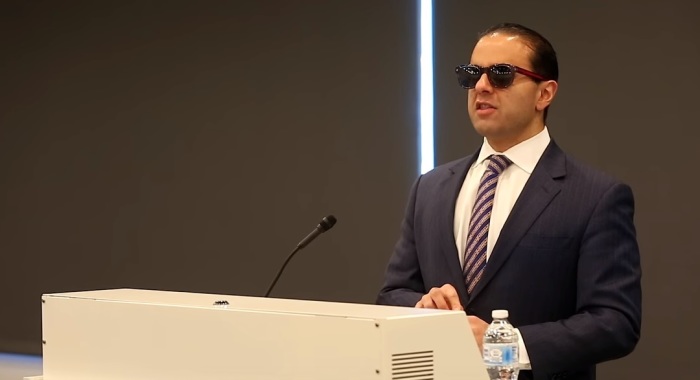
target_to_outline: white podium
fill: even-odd
[[[296,380],[424,380],[433,379],[488,380],[487,374],[464,312],[341,303],[126,289],[107,290],[43,295],[42,299],[43,349],[43,380],[191,380],[195,379]]]

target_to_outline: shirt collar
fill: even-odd
[[[490,155],[499,154],[503,154],[516,165],[529,174],[531,174],[540,158],[551,141],[546,125],[540,133],[510,148],[502,153],[497,152],[493,149],[485,138],[483,142],[482,147],[474,165],[481,165]]]

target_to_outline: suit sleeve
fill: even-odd
[[[380,291],[377,300],[378,304],[413,307],[425,293],[425,289],[420,269],[416,245],[416,237],[414,233],[415,204],[421,176],[415,182],[410,192],[409,199],[404,218],[402,222],[400,237],[387,266],[384,285]]]
[[[575,368],[580,368],[627,355],[633,350],[639,340],[641,324],[641,275],[639,251],[633,222],[634,202],[631,189],[626,185],[618,183],[608,189],[597,204],[585,229],[581,242],[578,261],[576,314],[564,320],[533,325],[519,326],[535,375],[555,372]]]

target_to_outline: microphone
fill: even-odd
[[[268,297],[281,275],[287,265],[293,256],[300,250],[305,247],[317,237],[321,234],[327,231],[332,228],[335,224],[337,220],[333,215],[328,215],[321,220],[315,229],[299,242],[294,250],[290,254],[285,261],[272,282],[269,287],[264,297]]]

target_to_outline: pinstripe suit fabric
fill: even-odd
[[[626,185],[569,157],[552,140],[535,168],[506,221],[481,278],[471,294],[466,289],[455,243],[453,225],[456,199],[467,172],[479,153],[438,167],[418,178],[411,190],[399,240],[388,265],[384,284],[376,301],[381,304],[412,306],[429,290],[449,283],[455,287],[467,312],[489,322],[491,309],[509,309],[511,322],[520,330],[528,352],[533,371],[521,371],[521,379],[595,379],[595,364],[624,356],[633,350],[639,338],[641,323],[641,274],[639,253],[633,221],[634,203],[631,189]]]

